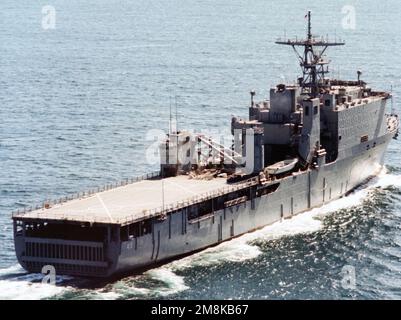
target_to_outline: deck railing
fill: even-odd
[[[159,217],[161,220],[168,214],[166,213],[174,211],[220,196],[248,187],[255,185],[259,183],[258,178],[254,177],[244,181],[238,184],[217,189],[211,192],[200,194],[183,201],[179,201],[147,210],[143,210],[142,214],[134,213],[123,218],[119,218],[111,220],[110,223],[125,225],[137,222],[147,218]],[[61,215],[58,213],[54,218],[58,220],[82,221],[96,223],[105,223],[105,218],[91,216],[89,220],[85,215],[80,214],[68,213]],[[23,218],[25,213],[30,212],[29,218],[41,218],[43,212],[46,212],[46,218],[51,220],[51,215],[45,211],[37,212],[35,216],[32,213],[34,210],[17,211],[13,213],[13,217],[18,217]],[[141,180],[140,177],[134,179],[135,182],[152,178],[159,176],[157,173],[151,173],[153,174],[143,175]],[[97,192],[94,192],[89,195],[92,195]],[[56,204],[61,203],[56,201]]]
[[[143,175],[125,179],[114,183],[108,184],[81,192],[80,192],[53,200],[47,200],[38,205],[27,207],[13,211],[12,213],[12,217],[19,216],[33,211],[47,208],[53,205],[61,204],[75,199],[81,199],[89,197],[97,193],[106,191],[114,189],[144,180],[160,177],[160,171],[155,171]]]
[[[116,222],[120,224],[130,224],[138,221],[143,220],[144,217],[148,218],[158,216],[162,218],[169,212],[175,211],[189,206],[195,204],[220,196],[245,188],[258,184],[259,182],[258,178],[254,177],[247,180],[239,184],[225,187],[217,189],[213,191],[197,195],[186,200],[168,204],[164,206],[160,206],[149,210],[144,210],[142,216],[135,215],[128,216],[122,219],[117,219]]]

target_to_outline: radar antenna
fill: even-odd
[[[302,89],[302,93],[310,95],[312,97],[316,97],[319,93],[330,85],[329,81],[325,81],[325,74],[329,72],[328,67],[329,61],[323,58],[324,53],[329,46],[338,46],[346,44],[342,41],[337,41],[331,42],[327,39],[317,37],[312,35],[311,30],[311,11],[309,11],[305,17],[308,17],[307,34],[307,39],[302,39],[300,40],[296,39],[280,40],[276,41],[276,44],[287,45],[292,46],[299,60],[303,75],[299,80],[299,83]],[[298,48],[304,48],[302,53]]]

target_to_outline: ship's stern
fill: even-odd
[[[90,277],[110,277],[115,271],[118,259],[120,247],[119,226],[112,224],[96,224],[60,221],[46,221],[39,219],[28,219],[13,217],[15,250],[17,258],[22,267],[29,272],[34,273],[41,273],[46,265],[54,268],[56,275],[68,275]]]

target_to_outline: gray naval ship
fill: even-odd
[[[19,262],[28,272],[40,272],[44,266],[53,265],[57,273],[90,277],[107,277],[153,266],[203,249],[319,206],[344,196],[377,174],[382,168],[386,149],[391,139],[397,136],[399,122],[396,114],[386,108],[392,93],[372,90],[361,78],[361,72],[357,72],[357,80],[339,80],[327,78],[328,64],[324,54],[328,47],[344,45],[342,41],[331,41],[311,35],[310,12],[308,12],[307,39],[280,40],[275,43],[292,47],[299,58],[302,75],[294,85],[280,84],[270,90],[270,99],[259,102],[254,101],[255,92],[251,92],[248,120],[232,118],[231,126],[234,144],[228,148],[208,137],[183,131],[171,130],[160,146],[161,165],[159,172],[107,186],[54,201],[48,201],[37,207],[13,213],[15,248]]]

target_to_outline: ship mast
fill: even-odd
[[[280,40],[276,41],[277,44],[292,46],[299,60],[303,75],[299,80],[299,83],[302,89],[302,94],[306,94],[312,97],[316,97],[320,92],[329,86],[329,82],[325,80],[325,74],[329,72],[328,67],[329,61],[323,58],[324,53],[329,46],[338,46],[346,44],[342,41],[337,41],[331,42],[327,39],[314,37],[311,32],[311,11],[308,11],[307,18],[308,18],[307,33],[307,38],[299,40],[297,39],[290,39],[282,41]]]

